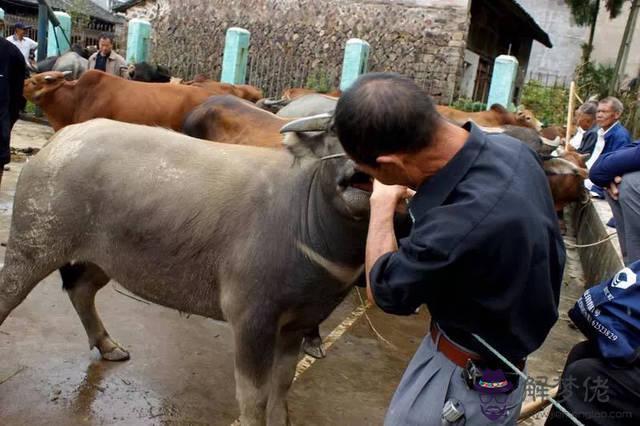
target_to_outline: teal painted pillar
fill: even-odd
[[[60,27],[55,27],[55,35],[53,25],[49,21],[47,35],[47,56],[53,56],[61,54],[70,49],[70,46],[66,39],[71,40],[71,17],[67,13],[56,11],[54,13],[60,23]],[[66,38],[64,37],[62,30],[66,34]],[[56,36],[58,42],[56,44]]]
[[[487,104],[487,108],[494,104],[499,104],[507,108],[512,102],[513,94],[519,65],[518,61],[515,57],[507,55],[500,55],[495,59]]]
[[[129,21],[128,26],[127,44],[126,53],[126,60],[130,63],[146,62],[149,55],[149,45],[151,30],[151,26],[149,22],[142,19],[134,18]]]
[[[368,71],[368,62],[370,46],[366,41],[354,38],[348,40],[345,47],[340,85],[340,90],[343,91],[349,88],[358,77]]]
[[[0,21],[4,21],[5,13],[3,9],[1,7],[0,9]]]
[[[221,82],[233,84],[244,84],[246,81],[246,73],[248,58],[248,54],[250,35],[250,31],[240,28],[234,27],[228,29],[226,33],[222,67]]]

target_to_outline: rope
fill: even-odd
[[[570,248],[584,248],[596,246],[601,244],[610,240],[614,237],[617,236],[617,232],[614,232],[603,239],[597,242],[589,244],[575,244],[567,242],[565,242],[565,246],[569,247]]]
[[[482,338],[475,334],[472,334],[475,339],[477,340],[496,356],[501,361],[510,368],[516,373],[523,379],[525,380],[525,384],[529,380],[528,376],[521,371],[505,357]],[[577,419],[569,412],[559,403],[553,398],[549,396],[548,400],[559,410],[576,425],[581,426],[585,425]]]
[[[390,346],[392,348],[397,349],[397,347],[389,341],[382,336],[376,329],[366,311],[367,308],[371,306],[370,302],[366,304],[358,288],[355,288],[357,294],[363,307],[365,308],[364,315],[371,329],[374,333],[378,339]]]

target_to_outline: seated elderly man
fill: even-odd
[[[608,97],[603,99],[599,102],[596,117],[596,122],[600,128],[598,131],[598,140],[590,158],[586,165],[588,169],[591,169],[600,156],[630,145],[633,142],[629,133],[619,121],[624,109],[622,102],[618,99],[614,97]],[[591,180],[586,180],[585,185],[594,195],[604,199],[604,191],[596,184],[594,186]]]
[[[596,117],[598,105],[596,102],[586,102],[577,109],[576,116],[577,131],[570,143],[582,154],[587,154],[591,156],[598,140],[598,132],[599,128],[596,122]]]

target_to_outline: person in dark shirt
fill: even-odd
[[[607,190],[607,200],[612,210],[615,221],[619,241],[624,261],[628,265],[640,258],[640,145],[636,143],[627,147],[601,155],[592,167],[589,176],[591,181]]]
[[[23,90],[26,68],[25,60],[20,51],[14,44],[0,37],[0,183],[2,177],[4,166],[11,161],[10,148],[10,137],[12,129],[19,116],[19,112],[24,108],[26,101],[23,97]]]
[[[576,119],[577,124],[583,131],[582,139],[577,151],[582,154],[587,154],[591,156],[598,140],[598,130],[599,128],[596,122],[596,116],[598,104],[594,102],[587,102],[578,108],[578,111]]]
[[[514,424],[519,412],[525,384],[471,335],[477,334],[522,369],[527,356],[542,344],[556,320],[565,253],[547,180],[535,153],[523,143],[504,135],[487,135],[471,122],[461,128],[447,122],[438,115],[430,97],[411,80],[396,74],[370,73],[361,77],[341,97],[335,110],[333,127],[345,150],[361,170],[376,178],[371,199],[371,214],[366,254],[367,293],[370,300],[388,313],[407,316],[423,303],[427,305],[432,316],[431,332],[423,341],[407,369],[389,407],[384,425],[441,425],[443,409],[454,405],[463,409],[466,425]],[[414,223],[409,236],[397,242],[393,230],[393,218],[397,204],[411,196],[410,188],[416,190],[409,204],[409,211]],[[457,414],[449,412],[444,418],[454,423]]]

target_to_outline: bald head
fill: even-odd
[[[346,152],[357,162],[376,167],[376,157],[387,154],[416,152],[427,146],[431,141],[439,123],[440,118],[430,97],[409,78],[393,73],[370,73],[362,76],[346,91],[342,95],[336,107],[334,118],[334,128]]]

